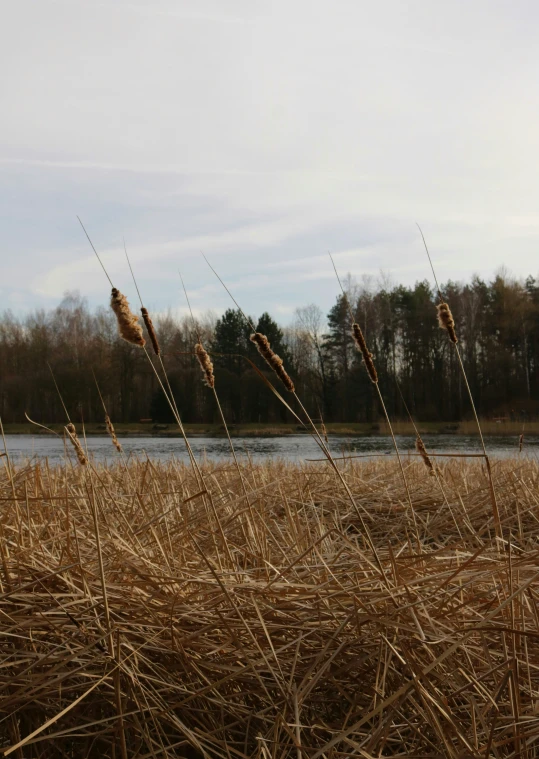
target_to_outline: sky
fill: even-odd
[[[232,303],[201,256],[206,255],[244,309],[255,316],[266,310],[285,324],[297,307],[313,302],[328,310],[339,291],[327,251],[331,251],[340,272],[373,282],[382,274],[397,284],[432,278],[416,223],[424,230],[439,279],[468,280],[474,273],[488,279],[504,264],[515,277],[539,274],[539,6],[532,0],[116,0],[0,0],[0,103],[0,206],[1,306],[19,313],[58,305],[67,290],[78,290],[94,306],[107,304],[110,287],[76,218],[80,216],[114,283],[136,305],[136,296],[123,251],[124,238],[145,304],[154,311],[184,313],[185,303],[178,272],[183,276],[195,312],[222,311]]]

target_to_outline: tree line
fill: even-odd
[[[297,309],[291,324],[281,328],[267,312],[252,321],[283,360],[310,415],[328,422],[375,422],[381,418],[379,404],[350,333],[351,314],[360,325],[374,359],[388,411],[395,418],[407,418],[404,402],[417,420],[458,421],[472,414],[456,353],[436,319],[437,294],[425,280],[410,287],[365,281],[360,286],[348,278],[345,294],[340,295],[326,316],[315,303]],[[94,378],[94,373],[110,416],[117,421],[132,422],[147,418],[159,423],[174,421],[155,372],[144,351],[118,338],[114,315],[104,306],[92,311],[78,293],[67,293],[56,309],[36,311],[18,318],[7,310],[0,317],[0,414],[4,423],[23,422],[25,412],[37,422],[63,422],[66,416],[52,377],[52,372],[73,420],[102,421],[103,409]],[[534,418],[539,410],[539,284],[532,276],[521,282],[501,273],[488,283],[477,277],[464,284],[449,281],[441,287],[455,318],[461,356],[479,414],[487,417]],[[189,319],[174,319],[170,314],[154,318],[163,358],[181,416],[186,423],[216,423],[220,421],[212,392],[203,384],[201,370],[192,351],[199,338],[212,354],[219,400],[229,423],[281,423],[295,419],[259,375],[263,373],[294,408],[295,402],[270,371],[249,339],[252,329],[238,310],[230,309],[218,318],[210,314],[194,323]]]

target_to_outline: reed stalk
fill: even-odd
[[[436,275],[430,254],[421,227],[417,225],[420,232],[433,275],[439,299],[437,311],[440,326],[446,330],[450,341],[454,347],[455,352],[470,402],[477,428],[485,462],[488,478],[490,498],[492,507],[495,531],[498,538],[503,542],[503,533],[493,479],[490,461],[486,448],[480,423],[467,375],[458,346],[458,339],[455,328],[455,323],[448,304],[444,300]]]

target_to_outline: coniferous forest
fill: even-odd
[[[349,282],[348,294],[339,296],[327,315],[315,303],[297,309],[293,321],[283,328],[268,313],[249,315],[258,330],[266,335],[294,379],[298,394],[312,415],[330,422],[377,422],[381,412],[350,332],[350,308],[365,334],[369,348],[373,353],[388,411],[395,418],[407,417],[397,384],[415,419],[453,421],[470,418],[471,411],[455,353],[436,319],[436,293],[425,280],[412,286],[359,286]],[[90,422],[101,420],[103,413],[93,376],[94,371],[112,419],[128,423],[150,418],[155,422],[173,422],[171,414],[145,353],[118,337],[113,313],[105,305],[92,312],[79,294],[69,292],[55,309],[37,311],[18,318],[8,311],[0,317],[0,414],[5,423],[23,422],[25,412],[39,422],[62,422],[65,417],[48,365],[52,368],[68,409]],[[536,418],[539,411],[539,283],[530,276],[522,283],[501,273],[488,283],[477,278],[466,284],[447,282],[441,287],[454,315],[462,357],[479,414],[484,417],[502,416],[516,420]],[[194,325],[188,317],[177,321],[169,315],[154,316],[164,359],[181,416],[186,423],[210,423],[220,421],[212,394],[205,388],[193,350],[199,334],[213,357],[218,395],[226,418],[232,423],[280,423],[294,420],[243,357],[247,356],[272,381],[268,368],[249,340],[251,329],[239,311],[230,309],[219,317],[209,314]]]

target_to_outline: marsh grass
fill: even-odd
[[[294,757],[348,756],[361,746],[361,756],[537,756],[539,700],[539,572],[537,548],[539,464],[521,455],[518,460],[496,462],[492,468],[508,550],[498,551],[487,478],[479,460],[438,460],[437,466],[455,520],[418,457],[405,465],[419,530],[421,551],[409,540],[413,528],[397,460],[347,460],[339,464],[357,503],[371,513],[370,534],[389,583],[380,578],[373,552],[359,540],[362,526],[326,462],[312,464],[240,462],[257,502],[252,512],[246,507],[240,478],[233,464],[204,464],[203,476],[212,493],[224,539],[201,505],[202,496],[194,470],[177,462],[120,461],[114,465],[60,466],[6,460],[0,479],[4,557],[0,588],[2,659],[0,671],[0,745],[7,756],[111,757],[120,755],[123,737],[127,756]],[[254,513],[257,542],[248,540]]]

